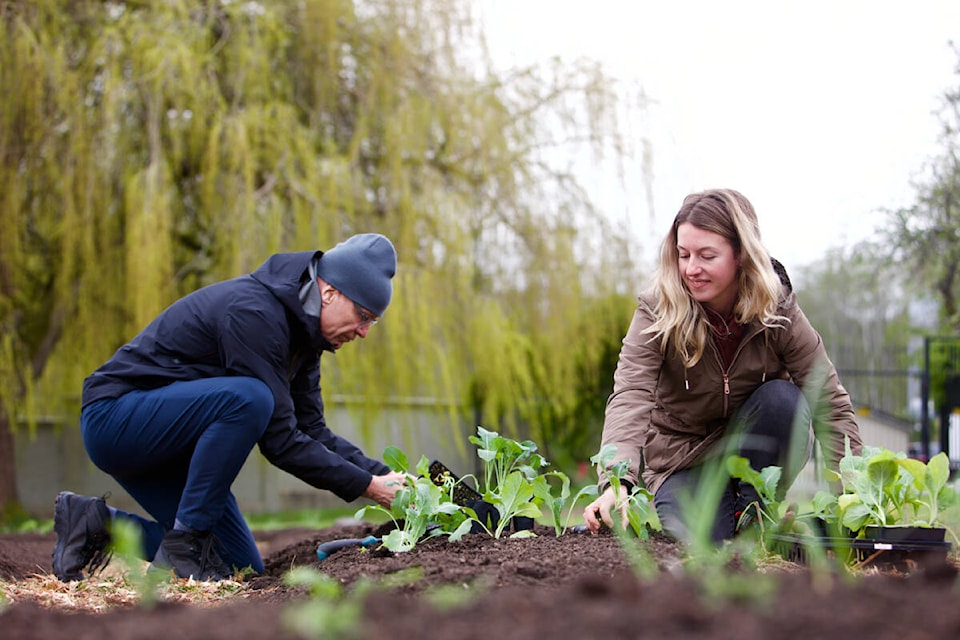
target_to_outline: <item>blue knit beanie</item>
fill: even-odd
[[[396,274],[397,258],[395,248],[389,239],[380,234],[368,233],[355,235],[340,243],[322,255],[317,266],[317,275],[353,301],[377,316],[382,316],[391,301],[392,293],[392,277]]]

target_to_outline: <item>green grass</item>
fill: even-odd
[[[337,520],[344,519],[352,520],[359,507],[353,506],[345,506],[323,509],[312,509],[245,515],[247,521],[251,529],[265,531],[296,527],[322,528],[332,526]],[[362,522],[369,522],[380,523],[377,519],[368,516]]]
[[[6,534],[15,533],[36,533],[45,534],[53,531],[53,519],[46,520],[25,517],[23,518],[16,518],[0,523],[0,533]]]
[[[331,526],[339,519],[352,519],[359,507],[348,505],[344,506],[324,509],[308,509],[270,513],[243,514],[251,529],[265,531],[297,527],[322,528]],[[0,525],[0,533],[49,533],[53,531],[53,520],[25,517],[12,519]],[[365,517],[363,522],[380,523],[377,518]]]

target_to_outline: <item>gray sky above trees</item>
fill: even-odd
[[[883,215],[877,211],[908,205],[912,200],[911,179],[918,176],[926,159],[938,153],[938,122],[933,114],[944,91],[959,82],[953,71],[959,62],[948,41],[960,41],[960,2],[953,0],[880,1],[874,0],[738,0],[727,2],[708,0],[635,1],[615,0],[479,0],[491,54],[499,67],[528,64],[557,55],[567,59],[586,57],[598,60],[635,97],[642,91],[651,102],[646,111],[630,108],[624,129],[634,141],[647,137],[653,157],[652,208],[643,187],[639,162],[627,162],[625,187],[611,167],[598,172],[590,158],[579,162],[585,183],[612,217],[629,223],[648,260],[685,194],[702,188],[725,186],[739,189],[757,206],[768,247],[790,267],[813,262],[829,249],[868,238]]]

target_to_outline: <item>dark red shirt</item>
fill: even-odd
[[[719,352],[724,369],[728,369],[732,363],[734,356],[746,330],[746,326],[737,323],[732,317],[727,319],[714,312],[707,310],[707,318],[714,340]]]

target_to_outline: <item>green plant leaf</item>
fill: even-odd
[[[493,445],[493,440],[499,435],[495,432],[489,431],[478,425],[477,428],[477,436],[469,436],[468,440],[472,443],[477,445],[481,448],[491,450],[496,449]]]
[[[922,461],[911,458],[905,458],[896,460],[902,471],[907,473],[911,483],[916,490],[921,491],[926,487],[928,470],[926,465]]]
[[[414,537],[407,531],[399,529],[395,529],[382,538],[382,544],[389,550],[396,553],[409,551],[415,547],[418,538]]]
[[[617,449],[616,445],[612,444],[607,444],[602,447],[599,452],[590,458],[590,462],[595,466],[599,466],[605,469],[612,461],[615,457]]]
[[[763,497],[766,502],[776,502],[777,491],[782,474],[782,468],[778,466],[768,466],[760,471],[761,482],[764,488]]]
[[[878,483],[874,483],[865,471],[851,477],[851,482],[849,487],[856,496],[858,496],[861,503],[870,505],[881,511],[884,499],[883,486]]]
[[[756,471],[745,457],[731,454],[726,460],[727,470],[731,477],[736,478],[751,485],[757,491],[764,503],[764,507],[774,511],[778,510],[776,491],[783,470],[779,467],[773,466],[767,467],[760,471]],[[773,512],[767,515],[774,516]]]
[[[819,491],[812,497],[812,507],[815,514],[827,520],[835,520],[838,503],[837,496],[827,491]]]
[[[518,471],[514,471],[508,475],[501,489],[500,498],[498,506],[502,505],[504,509],[501,513],[501,517],[511,517],[519,513],[523,506],[530,501],[534,494],[532,485],[526,481],[525,477]],[[539,515],[539,509],[537,509],[537,515]]]
[[[944,452],[940,452],[931,458],[927,465],[930,476],[929,482],[931,490],[936,496],[949,480],[950,472],[950,465],[948,457]]]
[[[884,489],[889,487],[896,483],[899,473],[900,468],[893,453],[886,451],[871,457],[867,463],[867,475],[871,483],[873,483]]]
[[[387,446],[384,450],[383,455],[383,459],[385,463],[391,470],[403,473],[406,473],[409,468],[409,463],[407,455],[401,450],[394,446]]]
[[[415,471],[417,476],[430,477],[430,473],[429,469],[430,465],[430,461],[425,456],[421,456],[421,457],[417,464]]]
[[[456,542],[461,540],[463,536],[471,532],[473,522],[472,520],[466,519],[450,534],[449,539],[450,542]]]
[[[871,521],[873,514],[869,508],[864,504],[860,502],[854,502],[842,511],[842,517],[841,524],[849,529],[853,531],[859,531]]]

